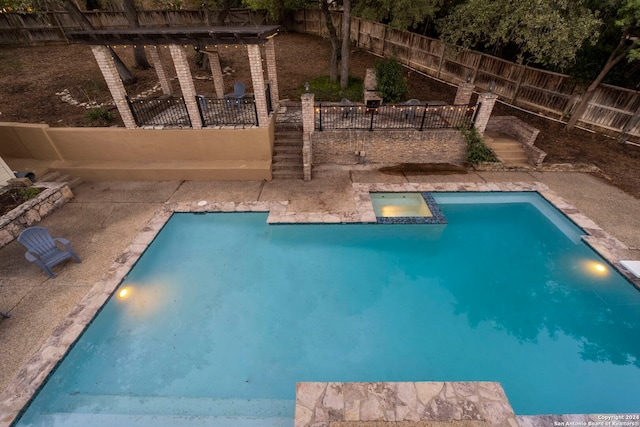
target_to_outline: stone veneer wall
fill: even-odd
[[[489,119],[486,127],[486,131],[500,133],[513,137],[520,142],[530,163],[536,165],[540,165],[546,157],[547,153],[534,146],[535,141],[539,133],[539,130],[517,118],[513,116],[494,116]]]
[[[421,163],[442,163],[463,164],[466,154],[466,145],[459,131],[452,129],[439,129],[441,130],[415,131],[334,131],[312,132],[311,137],[313,152],[313,165],[332,164],[350,165],[364,162],[370,164]]]
[[[24,203],[11,211],[0,218],[0,248],[5,246],[17,238],[24,229],[35,224],[74,197],[72,192],[66,183],[39,183],[35,186],[44,190],[35,198]]]

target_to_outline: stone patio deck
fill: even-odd
[[[69,264],[56,268],[57,278],[50,280],[37,269],[24,261],[22,249],[15,241],[0,250],[0,310],[13,315],[10,319],[0,320],[0,340],[3,344],[3,361],[0,370],[0,426],[9,425],[48,374],[145,249],[173,211],[270,211],[269,222],[363,222],[376,221],[367,195],[369,191],[538,191],[591,234],[587,241],[614,265],[621,259],[640,259],[640,201],[592,176],[578,173],[546,172],[483,172],[458,175],[385,174],[372,170],[318,170],[313,181],[277,180],[269,182],[201,182],[189,181],[85,183],[78,187],[73,201],[43,220],[41,224],[70,239],[83,260],[83,264]],[[548,417],[518,417],[522,427],[549,425]],[[565,419],[587,419],[589,415],[572,415]],[[553,419],[563,419],[559,413]]]

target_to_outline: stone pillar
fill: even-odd
[[[252,79],[253,88],[259,127],[266,127],[268,123],[268,115],[265,91],[265,83],[262,66],[262,59],[259,45],[254,44],[247,46]]]
[[[454,105],[469,105],[473,91],[475,85],[466,82],[459,85],[455,96]]]
[[[315,120],[314,93],[304,93],[301,97],[303,130],[303,172],[305,181],[311,181],[312,163],[312,153],[313,155],[311,136],[314,131],[315,125]]]
[[[478,110],[476,113],[476,116],[474,126],[477,130],[480,135],[484,134],[487,124],[489,120],[496,101],[499,96],[495,94],[490,92],[487,92],[479,94],[477,106]]]
[[[110,49],[105,46],[91,46],[92,51],[99,67],[107,84],[124,124],[127,129],[135,129],[137,126],[132,113],[126,100],[126,91],[117,71]]]
[[[161,60],[157,46],[149,46],[147,51],[150,55],[152,62],[160,83],[162,90],[165,95],[172,96],[173,92],[172,88]]]
[[[265,47],[265,51],[267,71],[268,78],[270,82],[270,91],[273,110],[277,112],[279,105],[279,91],[277,75],[277,71],[275,54],[275,50],[274,39],[272,38],[266,42]]]
[[[193,129],[200,129],[203,127],[201,118],[195,98],[196,94],[192,76],[190,70],[187,60],[186,54],[182,46],[171,44],[169,47],[176,71],[177,76],[179,81],[183,96]]]
[[[364,83],[364,101],[365,105],[372,101],[382,103],[382,98],[378,94],[376,90],[377,84],[377,78],[376,73],[374,68],[367,68],[366,71]]]
[[[218,51],[214,52],[204,52],[208,57],[213,80],[217,98],[222,99],[224,98],[224,83],[220,61]]]

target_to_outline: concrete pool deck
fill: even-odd
[[[50,279],[36,267],[23,259],[24,249],[15,241],[0,250],[0,311],[7,312],[13,317],[0,320],[0,341],[2,345],[2,363],[0,369],[0,425],[6,425],[16,404],[34,391],[35,386],[19,381],[34,377],[44,379],[46,372],[33,368],[34,359],[60,357],[69,343],[59,336],[55,346],[42,353],[42,347],[63,324],[72,332],[67,337],[77,336],[90,318],[78,304],[99,284],[118,285],[117,273],[112,266],[118,265],[127,270],[135,260],[124,253],[128,248],[134,247],[133,254],[142,252],[155,233],[148,227],[152,219],[170,215],[170,210],[207,201],[202,210],[271,210],[270,219],[295,222],[333,222],[370,220],[370,212],[362,212],[363,195],[370,189],[385,188],[421,191],[422,187],[445,190],[517,188],[511,182],[533,189],[546,188],[567,202],[569,213],[583,214],[609,234],[620,259],[640,259],[640,201],[603,181],[590,175],[571,172],[473,172],[457,175],[386,174],[374,171],[319,170],[312,181],[284,180],[243,182],[233,181],[98,182],[82,184],[74,190],[76,198],[40,223],[51,230],[53,235],[67,237],[83,260],[82,264],[69,263],[54,270],[58,277]],[[78,318],[78,323],[69,324],[69,318]]]

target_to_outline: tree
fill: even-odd
[[[531,62],[556,67],[561,69],[569,65],[575,58],[577,52],[586,41],[595,42],[599,34],[601,19],[585,5],[583,0],[547,0],[525,1],[501,0],[490,1],[480,0],[469,0],[453,9],[452,13],[439,21],[438,26],[443,41],[469,48],[473,47],[500,48],[509,45],[518,49],[518,62]]]
[[[338,68],[339,48],[340,42],[338,38],[336,29],[333,24],[327,0],[321,0],[321,8],[325,18],[325,23],[328,29],[331,46],[330,63],[329,67],[330,73],[330,81],[335,84],[338,80]]]
[[[403,30],[413,27],[427,18],[433,18],[445,0],[423,0],[419,1],[411,0],[358,0],[353,9],[353,14],[368,20],[379,22],[388,22],[391,27]]]
[[[328,31],[331,47],[329,70],[330,80],[333,83],[338,82],[338,62],[342,56],[341,86],[346,87],[348,80],[349,58],[349,44],[350,20],[349,15],[351,7],[351,0],[343,0],[344,4],[345,14],[343,21],[342,31],[344,36],[342,42],[338,37],[338,33],[332,19],[329,7],[330,0],[319,0],[322,13],[325,19],[325,25]],[[256,10],[260,9],[267,10],[270,16],[278,22],[282,22],[285,10],[303,8],[316,3],[312,0],[243,0],[243,4],[252,9]]]
[[[341,62],[341,70],[340,85],[341,89],[345,89],[348,85],[349,66],[350,32],[351,0],[343,0],[343,10],[342,33]]]
[[[611,52],[606,62],[595,79],[591,83],[587,88],[573,112],[565,128],[569,130],[574,128],[577,122],[583,114],[594,91],[612,69],[625,58],[630,62],[640,60],[640,1],[636,0],[622,0],[611,2],[617,12],[616,26],[619,27],[621,32],[618,44]]]
[[[74,18],[79,25],[85,30],[96,30],[91,23],[86,17],[78,8],[72,0],[64,0],[64,7]],[[136,83],[137,79],[128,69],[112,48],[109,48],[115,63],[116,68],[124,85]]]
[[[140,28],[136,9],[135,4],[135,0],[123,0],[123,6],[125,15],[129,24],[129,28]],[[151,68],[146,56],[144,46],[140,45],[136,45],[134,48],[134,52],[135,68],[145,70]]]

